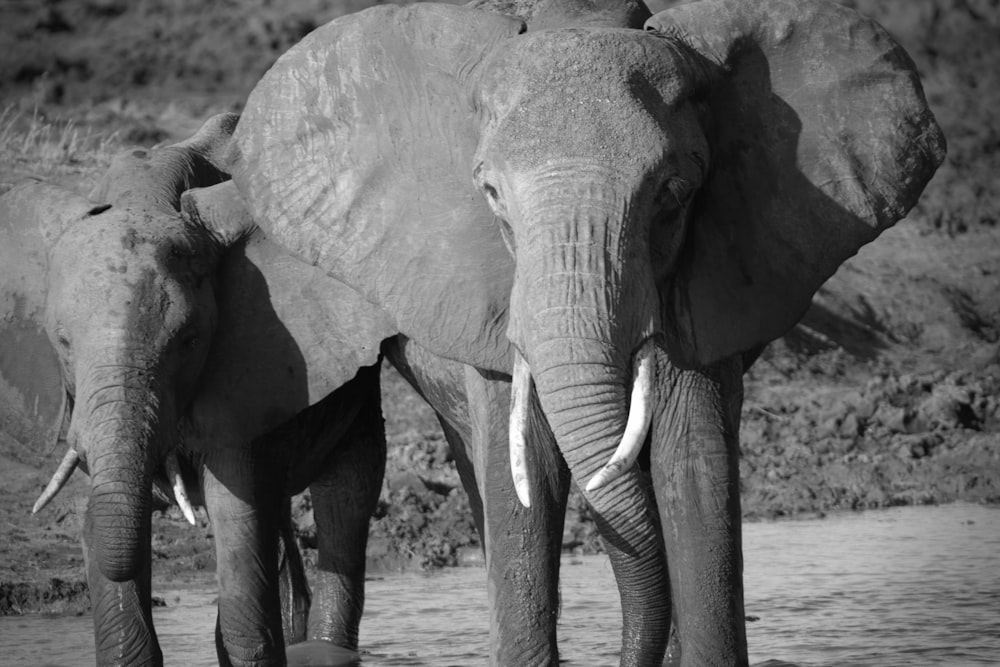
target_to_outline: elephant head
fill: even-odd
[[[217,320],[213,277],[221,246],[206,228],[184,223],[176,209],[181,192],[192,185],[219,182],[225,178],[205,157],[223,134],[227,139],[237,117],[218,117],[188,142],[151,154],[138,149],[119,155],[90,198],[39,182],[21,186],[4,196],[4,213],[5,293],[16,305],[5,321],[8,335],[15,335],[15,353],[42,370],[34,377],[15,374],[17,359],[5,359],[3,376],[25,394],[66,396],[59,438],[67,440],[70,449],[50,487],[36,505],[36,510],[51,498],[79,462],[90,473],[94,550],[102,574],[113,582],[135,579],[148,546],[153,472],[162,466],[175,478],[177,500],[193,523],[176,462],[176,420],[189,402],[206,359]],[[45,430],[44,411],[25,421]],[[24,417],[28,411],[9,410],[7,414]],[[57,377],[63,389],[52,391]],[[52,375],[52,358],[60,373]]]
[[[880,27],[845,8],[823,1],[763,0],[703,0],[650,16],[638,2],[620,11],[601,11],[609,3],[551,0],[534,4],[532,25],[501,15],[452,6],[378,7],[334,21],[311,34],[281,58],[251,94],[226,161],[257,220],[282,244],[356,288],[391,313],[400,331],[434,353],[482,368],[514,373],[515,411],[533,379],[542,408],[575,477],[593,491],[629,467],[646,437],[650,351],[657,345],[680,367],[701,366],[769,342],[796,323],[816,290],[843,261],[907,213],[943,157],[944,145],[908,56]]]

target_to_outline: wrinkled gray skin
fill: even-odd
[[[474,5],[520,11],[530,23],[471,8],[425,4],[373,8],[319,28],[281,58],[250,95],[225,163],[254,218],[276,242],[353,287],[384,309],[421,353],[463,364],[467,378],[507,379],[517,358],[530,368],[529,451],[553,440],[581,488],[606,467],[626,428],[637,351],[651,343],[655,379],[644,400],[652,419],[639,457],[611,467],[620,476],[586,493],[611,556],[623,604],[622,664],[660,664],[675,602],[683,665],[746,664],[738,484],[738,433],[744,360],[796,323],[816,290],[844,260],[906,214],[943,158],[944,141],[926,105],[912,62],[880,27],[831,2],[782,0],[701,0],[653,16],[637,1],[542,0],[504,3],[485,0]],[[493,636],[493,662],[542,665],[555,659],[544,649],[519,656]],[[493,598],[493,613],[523,618],[527,647],[538,647],[528,613]],[[490,536],[486,537],[491,592],[500,584],[505,563],[491,560]],[[532,484],[552,477],[553,468],[528,468]],[[555,579],[539,562],[527,572]],[[533,493],[532,510],[553,500]]]
[[[98,665],[160,665],[163,661],[152,623],[150,589],[150,515],[155,486],[171,494],[164,470],[165,457],[178,454],[194,503],[204,503],[213,522],[220,588],[217,645],[220,664],[284,664],[284,643],[314,639],[355,650],[362,607],[366,540],[384,469],[385,447],[379,388],[379,341],[390,333],[383,319],[353,291],[288,257],[251,228],[213,228],[179,215],[181,191],[225,179],[204,157],[230,135],[236,117],[220,115],[187,142],[155,151],[135,150],[118,156],[90,199],[38,182],[20,186],[0,197],[0,238],[4,313],[0,333],[5,353],[0,356],[0,425],[10,435],[27,442],[58,438],[76,452],[92,483],[82,532],[93,610]],[[319,574],[310,600],[289,522],[287,497],[310,487],[319,531]],[[326,300],[313,301],[308,293],[320,284]]]
[[[550,437],[540,439],[528,454],[532,467],[541,473],[532,480],[531,491],[541,502],[525,509],[511,493],[507,441],[510,394],[509,376],[480,370],[431,353],[400,334],[381,342],[385,355],[436,412],[461,476],[486,553],[490,602],[491,658],[500,664],[554,664],[557,660],[556,627],[558,616],[558,568],[570,476]],[[229,215],[229,203],[236,190],[229,184],[185,192],[182,205],[188,217],[204,221],[207,227],[232,229],[239,233],[253,225],[251,218]],[[322,271],[278,251],[261,267],[280,262],[307,274],[317,281],[308,293],[315,300],[301,307],[321,307],[335,295],[323,290],[342,289],[342,284],[325,276]],[[351,312],[345,312],[333,321],[369,319],[381,325],[386,315],[368,305],[353,303]],[[340,489],[342,503],[350,507],[357,489],[349,484]],[[343,475],[337,467],[339,478],[350,482],[357,469]],[[293,646],[288,653],[290,661],[300,658]],[[317,528],[329,520],[317,514]],[[328,532],[340,539],[342,531],[336,528]],[[336,503],[330,502],[330,515],[336,511]],[[323,587],[313,582],[314,595]],[[281,298],[271,294],[272,303]],[[340,293],[339,302],[348,300]],[[373,334],[384,330],[373,327]],[[365,536],[357,537],[361,545]]]
[[[162,463],[170,452],[178,454],[193,501],[209,508],[216,541],[220,589],[217,646],[221,664],[285,664],[284,643],[309,641],[287,648],[290,664],[343,654],[329,648],[356,649],[364,594],[364,561],[368,522],[380,488],[385,452],[376,363],[381,347],[439,413],[482,532],[492,551],[495,638],[512,655],[555,655],[558,557],[568,479],[551,443],[532,452],[533,467],[553,473],[536,481],[532,492],[552,500],[525,511],[508,492],[506,439],[508,383],[425,352],[396,332],[387,316],[350,289],[270,243],[251,221],[231,183],[210,163],[229,138],[235,115],[213,117],[193,139],[165,149],[128,151],[118,156],[89,199],[44,183],[20,186],[0,198],[0,240],[5,310],[0,335],[13,355],[0,354],[0,387],[17,390],[0,394],[0,426],[23,441],[60,440],[77,453],[93,480],[83,539],[93,603],[98,664],[163,664],[150,614],[149,514],[153,496],[172,493]],[[287,496],[310,486],[318,531],[320,558],[310,600],[288,519]]]

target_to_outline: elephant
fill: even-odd
[[[129,149],[117,157],[89,198],[42,182],[22,185],[0,197],[0,250],[4,309],[0,324],[0,429],[26,443],[61,442],[69,451],[33,510],[40,511],[79,466],[92,476],[91,491],[83,534],[99,664],[163,664],[151,618],[149,524],[153,497],[174,500],[193,521],[191,504],[206,504],[214,526],[220,586],[217,650],[221,664],[307,662],[356,650],[364,595],[365,543],[385,464],[385,441],[379,402],[378,365],[382,351],[439,412],[482,536],[496,555],[491,590],[497,655],[514,665],[524,658],[554,662],[558,591],[555,579],[569,478],[551,443],[532,452],[535,468],[554,471],[531,488],[552,501],[527,510],[506,492],[507,383],[426,353],[399,333],[390,317],[350,288],[276,246],[254,224],[227,175],[212,164],[238,118],[225,113],[209,120],[192,139],[159,150]],[[308,486],[312,494],[321,553],[310,602],[284,499]],[[131,478],[131,495],[104,496],[104,466]],[[91,431],[108,419],[127,432],[106,445]],[[105,403],[123,409],[122,414],[94,415]],[[129,513],[138,534],[123,540]]]
[[[239,198],[215,195],[214,229],[179,212],[182,191],[228,180],[205,157],[230,137],[236,115],[214,116],[192,139],[157,150],[132,149],[117,156],[89,198],[39,181],[17,186],[0,198],[0,258],[3,313],[0,317],[0,429],[24,443],[61,442],[69,451],[34,509],[42,509],[78,466],[91,476],[83,529],[84,553],[94,612],[96,659],[100,665],[158,665],[163,663],[151,617],[150,524],[154,495],[174,499],[193,523],[192,502],[205,504],[213,524],[220,591],[216,641],[220,664],[284,664],[284,641],[318,640],[355,650],[364,597],[365,548],[369,522],[380,492],[385,460],[385,438],[380,402],[380,341],[394,333],[387,318],[355,291],[290,257],[256,229],[223,225],[239,213]],[[287,497],[309,486],[319,527],[318,572],[311,601],[290,526]]]
[[[540,480],[561,494],[560,465],[565,464],[593,509],[615,572],[623,607],[622,664],[661,664],[673,615],[677,618],[682,665],[746,664],[738,467],[742,372],[766,344],[796,324],[821,284],[849,257],[905,216],[944,157],[945,140],[929,110],[913,62],[881,27],[845,7],[820,0],[700,0],[652,14],[639,0],[529,0],[505,3],[486,0],[466,5],[377,6],[321,26],[280,57],[252,91],[222,160],[255,223],[292,254],[354,288],[387,313],[417,358],[460,364],[466,377],[500,383],[457,402],[490,413],[509,406],[510,474],[506,488],[528,508],[559,506],[535,491]],[[484,406],[509,383],[510,397]]]

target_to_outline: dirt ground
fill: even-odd
[[[845,265],[821,291],[801,325],[770,347],[747,375],[742,435],[743,509],[747,520],[819,515],[834,510],[955,501],[1000,502],[1000,228],[1000,119],[1000,2],[996,0],[844,0],[881,21],[907,49],[919,68],[927,97],[948,139],[948,158],[909,217]],[[150,145],[186,137],[212,112],[235,110],[272,60],[316,25],[371,3],[360,0],[301,0],[295,3],[252,0],[208,4],[197,0],[11,0],[0,4],[0,194],[24,176],[42,177],[87,190],[115,151],[128,144]],[[425,568],[474,562],[479,549],[467,502],[433,415],[391,370],[384,385],[390,457],[382,499],[372,523],[370,558],[373,568]],[[88,605],[78,533],[78,500],[88,482],[81,473],[48,509],[33,517],[29,509],[63,453],[41,450],[0,435],[0,615],[42,611],[85,613]],[[154,587],[172,580],[211,581],[214,565],[211,527],[201,509],[196,529],[171,510],[154,517]],[[573,495],[565,538],[567,547],[586,551],[599,548],[592,521],[578,495]],[[314,558],[308,496],[294,501],[307,562]]]

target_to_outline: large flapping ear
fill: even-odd
[[[64,392],[58,359],[44,328],[48,252],[69,224],[106,209],[66,189],[38,182],[31,182],[17,186],[0,197],[0,341],[0,431],[13,438],[25,449],[21,452],[31,460],[47,452],[60,434],[64,413]]]
[[[92,200],[124,206],[151,207],[168,213],[178,209],[180,195],[189,188],[209,186],[229,179],[222,165],[239,115],[225,112],[209,118],[192,137],[176,144],[156,149],[134,148],[126,149],[113,157],[109,168],[90,194]]]
[[[436,354],[487,368],[509,370],[509,345],[505,338],[507,302],[512,282],[512,264],[490,211],[472,184],[472,160],[478,137],[478,120],[471,101],[471,80],[494,45],[523,31],[523,23],[508,17],[450,5],[418,4],[409,6],[382,5],[337,20],[318,29],[282,56],[251,93],[235,133],[229,167],[257,222],[278,242],[350,285],[392,315],[400,330]]]
[[[912,60],[880,26],[835,3],[811,0],[704,0],[662,11],[647,22],[647,29],[683,39],[720,71],[720,80],[708,92],[711,171],[694,202],[685,249],[671,288],[663,291],[663,311],[671,351],[680,363],[705,363],[774,339],[789,329],[805,312],[815,291],[844,261],[909,212],[944,156],[944,138],[928,108]]]
[[[248,440],[275,427],[352,379],[360,368],[378,362],[381,341],[398,333],[391,318],[359,293],[273,243],[255,226],[232,181],[208,188],[190,190],[182,196],[182,213],[190,220],[203,225],[228,248],[219,264],[217,284],[218,322],[196,407],[204,419],[234,419],[224,427],[230,437],[240,433]]]

